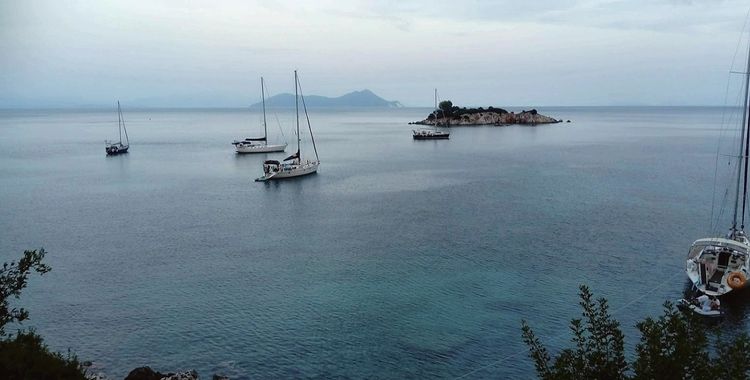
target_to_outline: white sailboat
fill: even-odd
[[[432,129],[426,128],[419,129],[413,130],[413,140],[424,140],[445,139],[449,139],[450,133],[444,131],[440,131],[435,128],[438,126],[438,113],[439,111],[437,101],[437,89],[435,89],[434,92],[435,107],[433,113],[434,126]]]
[[[236,140],[231,144],[235,145],[236,152],[240,154],[253,153],[283,152],[287,146],[287,143],[279,144],[268,144],[268,139],[266,115],[265,104],[265,90],[263,77],[261,77],[262,106],[263,112],[263,121],[264,133],[263,137],[257,138],[246,138],[243,140]]]
[[[129,146],[129,140],[125,126],[124,118],[123,118],[119,101],[118,99],[117,103],[118,117],[118,121],[119,141],[116,142],[105,140],[105,151],[107,155],[116,155],[128,152]],[[123,143],[122,136],[124,131],[125,137],[125,143]]]
[[[304,100],[303,94],[302,96],[296,69],[294,72],[295,78],[295,96],[296,122],[297,152],[286,158],[281,162],[277,160],[266,160],[263,164],[263,176],[256,179],[256,181],[264,181],[287,178],[302,176],[317,172],[320,163],[311,127]],[[299,102],[300,96],[302,101],[305,114],[315,155],[315,160],[302,160],[301,155],[300,144],[301,140],[299,124]]]
[[[748,172],[750,152],[750,121],[748,109],[748,87],[750,83],[750,45],[748,51],[747,68],[745,72],[743,113],[737,169],[735,180],[735,192],[732,225],[725,237],[713,237],[696,240],[691,247],[687,257],[686,272],[696,289],[709,296],[721,296],[744,287],[749,276],[750,264],[750,242],[744,233],[748,190]]]

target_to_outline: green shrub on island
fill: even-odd
[[[665,302],[663,315],[656,319],[647,318],[636,325],[642,336],[636,348],[636,356],[632,366],[627,363],[624,352],[624,336],[617,321],[610,315],[607,300],[602,298],[595,301],[588,287],[581,285],[580,291],[582,318],[571,320],[570,328],[573,334],[571,341],[575,347],[563,349],[552,361],[548,351],[534,333],[526,321],[522,321],[522,337],[529,349],[529,355],[534,363],[538,378],[546,380],[579,379],[694,379],[698,380],[721,379],[738,379],[750,377],[750,338],[743,332],[726,342],[718,330],[711,329],[696,316],[678,311],[672,303]],[[709,344],[709,335],[713,336],[713,345]]]
[[[18,262],[4,263],[0,271],[0,338],[0,379],[37,379],[41,380],[50,379],[85,379],[85,371],[75,356],[68,353],[67,358],[58,353],[51,352],[43,342],[43,338],[32,331],[18,330],[15,335],[7,335],[5,329],[11,323],[20,323],[28,319],[29,315],[26,309],[11,307],[9,303],[10,298],[18,299],[27,284],[28,277],[33,271],[42,275],[50,271],[51,267],[41,262],[46,254],[45,249],[24,251],[24,255]]]
[[[452,101],[448,100],[444,100],[439,103],[438,109],[442,111],[444,115],[451,115],[453,107],[453,105]]]
[[[484,107],[471,108],[454,106],[451,100],[444,100],[439,103],[438,108],[427,116],[426,120],[432,120],[436,117],[440,119],[447,118],[455,119],[471,115],[482,113],[486,113],[502,115],[510,113],[507,110],[490,106],[485,109]],[[522,111],[522,113],[530,112],[533,116],[537,114],[537,110],[533,109],[529,111]]]

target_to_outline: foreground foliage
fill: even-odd
[[[85,372],[75,356],[69,354],[65,357],[58,353],[50,352],[40,336],[31,331],[19,331],[14,335],[7,335],[5,329],[10,323],[20,323],[28,319],[29,315],[27,311],[22,308],[10,307],[10,300],[19,298],[22,290],[26,287],[28,277],[33,271],[42,275],[50,271],[50,267],[42,262],[46,252],[42,250],[27,250],[18,262],[4,263],[0,271],[0,339],[0,379],[14,380],[19,379],[37,379],[42,380],[51,379],[84,379]]]
[[[750,339],[744,332],[726,342],[718,332],[711,330],[694,316],[676,310],[675,306],[668,302],[664,303],[664,314],[657,319],[647,318],[636,325],[642,336],[636,347],[635,359],[632,365],[627,364],[624,353],[624,336],[617,321],[609,314],[607,301],[603,297],[595,301],[587,286],[580,286],[580,294],[583,318],[571,320],[570,328],[573,334],[572,342],[575,347],[564,349],[552,360],[549,353],[528,324],[522,320],[522,338],[529,348],[529,354],[534,363],[538,377],[545,380],[590,379],[737,379],[750,378]],[[713,345],[709,345],[709,334],[713,335]]]
[[[40,379],[81,380],[85,379],[84,371],[76,357],[69,354],[65,357],[59,353],[50,352],[44,343],[42,337],[32,332],[18,332],[14,337],[10,337],[0,341],[0,378],[7,379]]]
[[[9,307],[9,298],[19,299],[22,289],[26,288],[28,275],[33,271],[43,275],[52,269],[41,261],[46,253],[43,248],[38,251],[34,250],[28,250],[24,252],[24,255],[18,262],[4,263],[0,272],[0,335],[5,335],[5,328],[9,323],[22,322],[28,318],[28,312],[22,308],[18,309]]]
[[[570,327],[574,336],[572,341],[576,347],[563,350],[551,365],[549,353],[526,322],[522,322],[523,339],[530,348],[530,355],[534,361],[537,372],[542,379],[622,379],[627,378],[625,373],[628,367],[624,354],[624,336],[619,327],[619,323],[610,316],[606,299],[593,300],[592,295],[587,287],[581,287],[580,304],[583,310],[583,319],[572,319]]]

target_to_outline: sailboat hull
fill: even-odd
[[[128,152],[129,146],[127,145],[116,144],[114,145],[110,145],[105,148],[105,151],[107,155],[116,155],[123,154]]]
[[[282,152],[287,148],[287,144],[268,145],[262,144],[247,145],[245,144],[236,144],[236,152],[240,154],[264,153],[275,152]]]
[[[284,164],[277,170],[275,168],[266,172],[264,176],[256,179],[256,181],[264,181],[281,179],[285,179],[303,176],[316,173],[320,164],[319,162],[313,161],[309,161],[301,163]]]
[[[447,134],[431,135],[420,135],[414,134],[413,137],[414,140],[430,140],[445,139],[449,139],[449,134],[445,133]]]

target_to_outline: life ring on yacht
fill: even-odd
[[[731,272],[727,278],[727,282],[730,288],[735,289],[739,289],[745,286],[747,279],[743,272]]]

